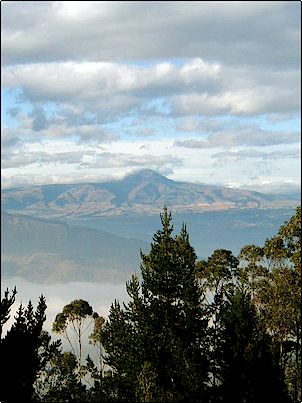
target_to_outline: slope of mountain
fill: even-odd
[[[39,186],[15,189],[6,189],[2,191],[1,201],[3,210],[13,213],[17,212],[38,217],[53,218],[64,218],[110,216],[132,213],[144,213],[151,214],[158,213],[166,205],[175,212],[198,212],[245,208],[276,208],[293,207],[297,206],[297,200],[283,195],[271,195],[245,190],[234,189],[223,187],[173,181],[150,170],[143,170],[126,177],[122,180],[100,183],[83,184],[51,185]]]
[[[118,236],[94,229],[70,227],[66,224],[61,222],[42,219],[36,219],[26,216],[1,213],[1,243],[2,277],[19,276],[31,281],[48,283],[53,282],[86,281],[104,281],[117,282],[124,281],[133,271],[139,271],[140,255],[140,249],[147,250],[149,244],[135,240],[129,240]]]
[[[243,246],[247,244],[252,244],[263,245],[266,239],[271,237],[278,233],[280,227],[295,214],[295,208],[288,208],[280,209],[276,208],[268,209],[236,209],[202,212],[173,213],[173,225],[175,234],[179,233],[184,222],[186,224],[190,237],[190,241],[198,256],[206,258],[211,255],[214,250],[222,248],[231,250],[234,254],[238,254]],[[117,216],[83,217],[65,220],[70,226],[87,227],[103,230],[128,239],[137,238],[143,240],[149,244],[152,240],[154,234],[161,226],[159,214],[125,214]]]

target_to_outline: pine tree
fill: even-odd
[[[208,374],[208,361],[206,351],[206,337],[207,319],[202,307],[202,296],[195,277],[196,255],[189,242],[189,238],[185,225],[179,235],[173,237],[172,215],[165,209],[161,215],[162,229],[155,233],[149,255],[142,254],[142,282],[141,287],[136,276],[126,285],[131,301],[122,309],[117,301],[111,308],[109,319],[104,328],[102,341],[108,355],[107,362],[115,370],[116,390],[117,396],[121,398],[145,401],[203,401]]]
[[[197,262],[196,267],[197,274],[201,287],[205,287],[206,295],[206,304],[210,320],[210,324],[208,329],[209,349],[211,394],[212,398],[215,398],[220,380],[219,358],[222,352],[222,344],[223,342],[221,332],[221,313],[225,300],[227,292],[234,287],[234,283],[233,279],[238,267],[238,259],[234,257],[230,250],[220,249],[215,251],[208,259]]]
[[[40,364],[38,353],[40,342],[40,336],[45,318],[45,314],[46,307],[45,298],[41,295],[36,312],[30,300],[26,308],[20,305],[15,317],[15,321],[6,335],[1,341],[1,354],[2,362],[6,364],[1,374],[2,379],[0,400],[6,402],[14,402],[18,401],[27,402],[31,401],[34,390],[33,386]]]
[[[4,293],[4,297],[1,301],[0,312],[1,323],[0,324],[1,325],[0,330],[0,336],[2,336],[3,325],[9,320],[11,308],[15,301],[15,296],[17,292],[15,287],[11,293],[11,296],[7,287],[6,291]]]

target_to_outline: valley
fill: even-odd
[[[144,170],[126,177],[122,180],[97,184],[49,185],[16,189],[6,189],[2,190],[1,239],[2,278],[20,277],[33,282],[48,284],[67,283],[72,281],[122,283],[129,279],[133,272],[140,272],[140,251],[148,252],[154,234],[160,227],[160,213],[165,205],[172,212],[174,229],[177,234],[185,223],[187,227],[191,243],[199,258],[206,258],[212,254],[215,249],[229,249],[236,255],[245,244],[263,244],[265,240],[275,234],[283,223],[290,218],[299,202],[297,196],[273,195],[227,188],[173,181],[150,170]]]

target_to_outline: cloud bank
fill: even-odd
[[[269,155],[283,155],[288,164],[284,181],[291,180],[300,184],[299,156],[301,95],[300,43],[301,39],[300,5],[296,2],[198,2],[152,2],[118,2],[10,1],[2,4],[2,157],[2,176],[4,186],[12,186],[30,182],[53,183],[57,180],[70,182],[88,179],[97,181],[102,177],[116,177],[140,168],[150,168],[169,174],[171,178],[192,181],[233,183],[239,186],[247,182],[244,167],[244,157],[264,155],[272,183],[280,173],[282,158],[268,159]],[[216,162],[217,155],[233,157],[233,171],[227,163],[222,173]],[[261,177],[259,169],[252,166],[249,177]]]

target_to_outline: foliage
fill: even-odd
[[[222,336],[223,344],[222,353],[220,357],[221,367],[221,380],[220,395],[222,401],[257,403],[272,401],[281,403],[287,401],[287,398],[284,386],[280,379],[279,368],[274,362],[271,350],[271,343],[270,338],[266,332],[264,324],[260,319],[254,306],[251,300],[251,296],[242,286],[238,286],[236,289],[229,293],[226,303],[222,310]]]
[[[60,402],[75,401],[79,402],[86,401],[87,394],[86,391],[86,387],[82,385],[77,375],[77,361],[74,355],[69,352],[63,352],[61,348],[61,341],[51,342],[51,337],[46,331],[41,336],[41,345],[39,350],[39,354],[41,362],[41,366],[34,386],[35,391],[34,396],[35,401],[40,402]]]
[[[149,254],[141,254],[141,266],[142,282],[135,273],[126,285],[130,303],[121,305],[116,299],[111,306],[108,320],[95,313],[87,301],[76,300],[67,305],[57,315],[53,324],[53,331],[66,337],[70,345],[71,352],[62,351],[61,340],[52,342],[49,334],[42,330],[46,307],[45,298],[41,295],[36,311],[30,300],[26,307],[20,305],[13,324],[1,341],[2,375],[1,401],[71,402],[131,401],[150,402],[194,402],[215,403],[229,401],[234,403],[299,402],[301,398],[301,209],[281,227],[277,235],[265,241],[264,246],[244,245],[237,259],[230,250],[218,249],[207,259],[197,262],[185,224],[179,234],[174,237],[171,213],[165,208],[161,216],[162,228],[155,233]],[[15,301],[16,288],[10,293],[7,288],[1,301],[1,328],[9,320],[11,307]],[[82,364],[83,336],[93,322],[93,328],[88,340],[98,350],[98,359],[96,363],[88,356]]]
[[[220,381],[220,375],[218,359],[222,352],[221,317],[220,319],[222,309],[227,291],[233,288],[233,278],[238,266],[238,259],[234,257],[231,251],[220,249],[214,251],[207,261],[203,260],[196,263],[196,274],[202,286],[206,288],[208,314],[210,318],[210,322],[208,330],[209,346],[210,371],[211,375],[212,395],[214,396],[217,390],[216,386]]]
[[[262,248],[251,245],[242,249],[241,254],[248,262],[247,269],[255,272],[253,287],[251,287],[256,307],[265,322],[266,330],[272,338],[274,358],[280,369],[281,375],[287,384],[288,390],[294,401],[301,401],[301,210],[299,206],[292,218],[281,227],[277,235],[267,240]],[[253,262],[250,253],[247,259],[246,250],[254,249]],[[245,282],[249,287],[251,282]]]
[[[56,315],[56,317],[52,327],[53,332],[63,334],[67,340],[71,348],[73,355],[77,358],[78,367],[80,368],[82,361],[83,333],[87,330],[91,323],[92,322],[86,323],[86,319],[92,319],[93,313],[92,307],[90,306],[88,302],[81,299],[72,302],[64,307],[62,312]],[[70,332],[71,330],[76,338],[76,342],[74,344],[71,336]]]
[[[179,235],[172,237],[171,215],[166,208],[161,216],[162,228],[154,236],[149,255],[142,254],[142,284],[140,285],[135,274],[127,285],[127,291],[132,301],[122,309],[117,301],[112,305],[108,321],[104,327],[102,340],[108,356],[107,364],[114,369],[115,392],[118,399],[148,401],[198,401],[204,392],[208,374],[208,361],[206,353],[206,335],[207,319],[201,305],[202,297],[195,276],[196,255],[189,243],[189,238],[185,226]]]
[[[105,320],[104,318],[100,316],[95,312],[93,315],[94,323],[93,331],[89,337],[89,343],[93,344],[97,347],[98,351],[99,361],[99,369],[101,372],[102,376],[104,376],[105,365],[104,362],[104,357],[105,353],[104,348],[101,341],[101,336],[104,324],[105,324]]]
[[[30,300],[26,308],[20,305],[13,324],[3,339],[1,339],[1,357],[5,365],[5,369],[2,374],[1,401],[7,402],[12,401],[30,401],[33,393],[33,386],[40,364],[38,352],[41,341],[42,326],[46,318],[45,313],[46,307],[45,298],[41,295],[35,312]],[[4,306],[7,307],[9,305],[6,300]],[[13,290],[13,297],[15,293]]]
[[[1,337],[2,333],[3,325],[9,320],[11,307],[14,304],[15,300],[15,296],[17,292],[15,287],[11,293],[9,296],[9,292],[8,288],[4,293],[4,297],[1,301],[0,316],[1,320],[0,335]]]

